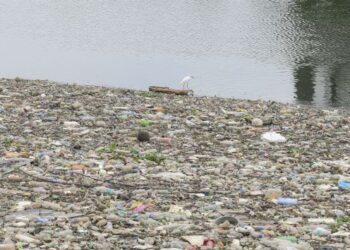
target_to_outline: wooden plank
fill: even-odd
[[[155,92],[168,94],[183,95],[188,95],[189,93],[193,93],[193,90],[184,90],[172,89],[168,87],[156,86],[150,86],[149,89],[149,91]]]

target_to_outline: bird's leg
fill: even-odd
[[[186,87],[187,85],[187,89],[189,89],[189,83],[187,81]]]
[[[183,91],[185,88],[185,83],[183,83]]]

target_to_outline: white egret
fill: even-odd
[[[192,76],[187,76],[183,78],[181,82],[182,86],[183,84],[183,88],[184,90],[186,84],[187,88],[188,90],[189,88],[189,86],[188,85],[190,80],[194,79],[194,77]]]

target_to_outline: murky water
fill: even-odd
[[[196,76],[191,85],[196,94],[255,99],[259,98],[290,102],[305,103],[321,106],[339,106],[350,107],[350,0],[344,0],[155,0],[0,0],[0,77],[11,77],[36,78],[70,82],[89,83],[128,88],[147,89],[149,85],[158,84],[181,88],[179,81],[185,76],[190,74]]]

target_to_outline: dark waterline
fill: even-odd
[[[196,94],[255,99],[265,99],[323,106],[333,106],[350,107],[350,0],[219,0],[213,1],[159,0],[49,0],[45,1],[33,0],[2,0],[0,4],[1,11],[0,16],[0,61],[1,77],[15,77],[48,79],[60,81],[101,84],[109,86],[145,89],[150,85],[155,83],[180,88],[179,82],[183,76],[191,74],[196,77],[191,85]]]

